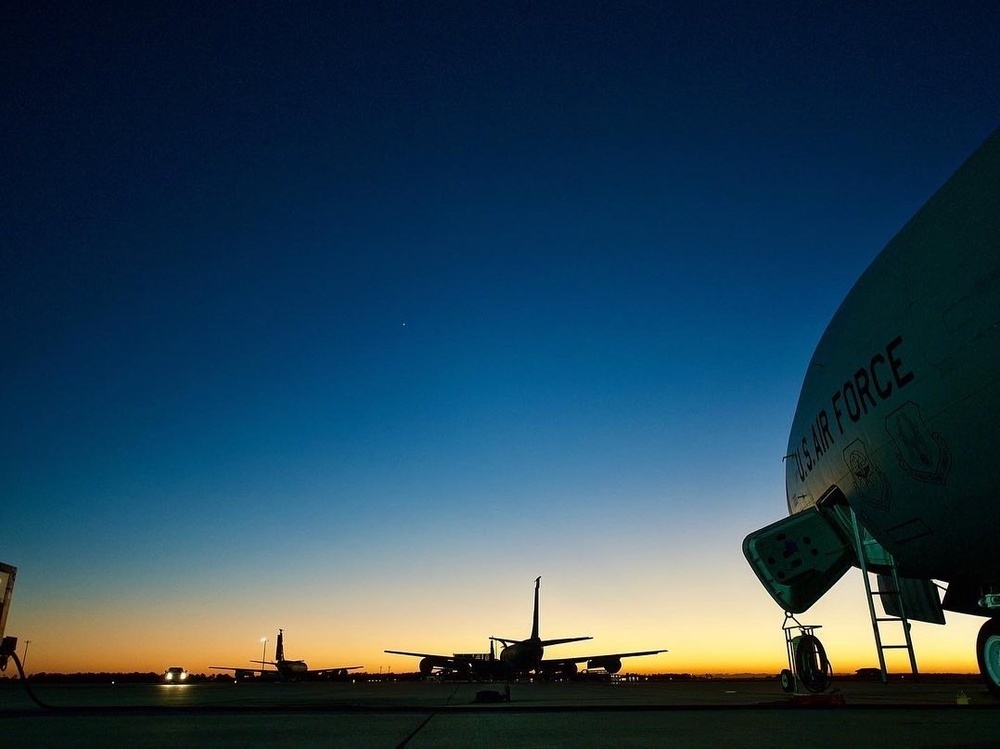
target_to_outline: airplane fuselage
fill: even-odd
[[[284,679],[292,679],[299,678],[306,674],[308,670],[307,662],[301,660],[283,660],[275,662],[275,666],[280,675]]]
[[[499,658],[502,664],[514,672],[529,671],[537,668],[542,659],[544,651],[543,646],[527,641],[522,641],[508,644],[500,651]]]
[[[785,461],[788,510],[794,514],[810,508],[834,485],[841,490],[863,525],[895,558],[904,576],[945,580],[970,579],[1000,581],[1000,554],[996,553],[996,529],[1000,527],[1000,504],[996,500],[1000,466],[1000,281],[1000,169],[980,167],[968,180],[948,183],[875,259],[842,303],[818,345],[807,372],[793,422]],[[1000,163],[1000,138],[993,137],[979,163]]]

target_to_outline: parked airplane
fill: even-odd
[[[493,637],[489,638],[504,645],[498,658],[494,657],[494,651],[491,644],[490,658],[471,664],[464,655],[449,656],[389,650],[384,652],[421,657],[419,668],[421,673],[427,675],[437,668],[448,670],[488,673],[496,677],[532,673],[549,677],[558,675],[571,676],[577,673],[579,663],[586,662],[589,669],[602,668],[609,673],[616,673],[622,669],[621,658],[649,655],[665,652],[667,650],[658,650],[552,659],[543,659],[544,648],[548,646],[592,639],[590,636],[582,636],[544,640],[539,637],[539,577],[535,581],[532,626],[530,638],[518,640],[511,638]]]
[[[262,677],[273,676],[281,680],[294,681],[323,676],[347,676],[349,671],[363,668],[363,666],[337,667],[314,669],[309,669],[305,660],[293,660],[285,659],[283,647],[283,630],[279,629],[276,645],[275,661],[253,660],[249,662],[261,664],[261,668],[232,667],[210,666],[211,669],[222,670],[233,670],[237,679],[259,673]],[[273,666],[274,670],[263,667],[268,665]]]
[[[997,129],[911,219],[874,260],[842,302],[816,347],[803,382],[785,457],[787,506],[790,516],[746,536],[743,552],[765,588],[784,610],[793,614],[808,610],[852,565],[878,573],[882,601],[888,615],[944,624],[944,610],[989,617],[980,630],[977,646],[979,666],[991,692],[1000,697],[1000,504],[997,500],[1000,459],[1000,170],[1000,133]],[[935,580],[948,585],[942,601]]]

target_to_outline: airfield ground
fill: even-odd
[[[1000,708],[978,680],[937,680],[926,676],[918,683],[836,682],[827,697],[785,695],[774,680],[710,680],[693,682],[512,684],[510,702],[477,703],[477,692],[503,692],[504,686],[460,683],[292,684],[246,684],[37,686],[36,695],[54,709],[45,710],[32,703],[22,688],[11,682],[0,687],[0,745],[5,747],[64,746],[308,746],[433,747],[626,746],[733,747],[788,746],[913,747],[996,746],[1000,737]]]

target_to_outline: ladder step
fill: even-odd
[[[909,632],[909,623],[907,619],[895,561],[889,553],[869,559],[868,534],[862,532],[856,513],[848,506],[846,515],[852,525],[856,550],[867,596],[871,621],[874,631],[883,680],[887,677],[884,650],[903,649],[908,651],[912,674],[918,673]],[[906,644],[886,645],[881,643],[880,624],[893,622],[902,624]],[[870,574],[891,576],[893,590],[872,590]],[[888,604],[892,603],[900,611],[901,616],[877,616],[875,603],[876,597],[881,601],[884,610],[889,608]],[[875,550],[885,552],[876,543]],[[879,564],[873,564],[877,560]]]

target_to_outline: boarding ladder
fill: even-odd
[[[859,565],[862,573],[879,661],[882,682],[887,683],[887,670],[885,656],[885,650],[903,649],[907,651],[912,674],[917,677],[918,671],[910,631],[910,624],[907,618],[896,563],[891,554],[883,547],[861,526],[853,509],[848,508]],[[884,644],[879,625],[888,625],[895,622],[901,625],[904,640],[903,644]],[[873,590],[870,578],[871,574],[888,575],[892,582],[891,590]],[[888,597],[894,597],[899,616],[891,616],[885,613],[885,602]],[[880,598],[883,615],[879,615],[875,603],[876,597]]]

